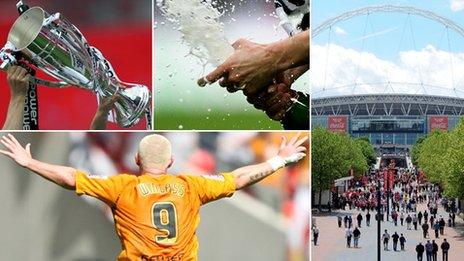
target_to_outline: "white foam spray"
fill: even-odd
[[[219,21],[222,15],[214,6],[214,1],[210,0],[157,0],[157,4],[163,13],[167,20],[173,23],[178,27],[177,30],[182,33],[182,39],[190,48],[190,54],[200,59],[205,66],[207,62],[215,67],[222,63],[235,51],[225,36],[224,28],[224,24]]]

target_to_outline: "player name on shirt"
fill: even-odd
[[[177,183],[169,183],[162,186],[157,184],[151,183],[141,183],[137,185],[138,191],[141,196],[146,196],[156,194],[165,194],[169,193],[173,195],[181,198],[184,196],[185,192],[185,188],[183,184],[179,183],[175,182]]]
[[[152,256],[150,257],[146,256],[142,256],[142,261],[181,261],[184,254],[182,253],[171,257],[161,256]]]

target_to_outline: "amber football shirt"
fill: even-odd
[[[230,197],[235,191],[234,177],[229,173],[214,176],[170,175],[169,174],[157,176],[146,175],[138,176],[122,174],[105,178],[89,176],[79,170],[76,174],[76,193],[80,195],[84,194],[100,199],[111,207],[115,222],[116,231],[120,239],[123,248],[117,260],[148,260],[152,261],[165,260],[173,261],[182,260],[197,260],[198,242],[195,232],[200,221],[199,212],[200,206],[211,201],[225,197]]]

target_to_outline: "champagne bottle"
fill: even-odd
[[[298,93],[298,97],[294,102],[292,106],[287,112],[281,122],[285,130],[309,130],[309,95],[301,92],[296,92]]]

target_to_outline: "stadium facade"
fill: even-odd
[[[363,95],[354,95],[318,98],[313,99],[311,109],[312,117],[311,128],[322,127],[337,132],[345,132],[354,137],[367,137],[379,153],[395,153],[408,152],[418,139],[435,129],[450,130],[454,128],[464,114],[464,99],[452,97],[425,95],[397,94],[365,94]]]

